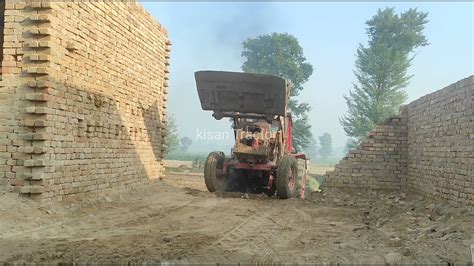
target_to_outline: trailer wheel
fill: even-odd
[[[277,192],[276,193],[279,198],[285,199],[293,197],[295,193],[297,185],[297,179],[298,173],[297,160],[293,157],[288,156],[284,156],[280,158],[278,164],[276,182],[276,188]]]
[[[211,152],[208,156],[204,168],[204,179],[206,187],[209,192],[221,191],[225,191],[226,187],[226,173],[223,172],[224,168],[225,156],[223,152]]]

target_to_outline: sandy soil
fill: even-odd
[[[294,262],[307,263],[312,262],[365,263],[406,262],[440,263],[452,262],[467,263],[471,261],[469,246],[473,242],[474,222],[474,211],[468,208],[456,208],[446,205],[434,203],[416,196],[406,196],[400,193],[332,190],[312,194],[304,201],[298,199],[282,200],[260,196],[216,194],[205,192],[202,177],[195,175],[171,175],[165,179],[145,188],[136,188],[83,201],[72,200],[51,204],[31,203],[8,194],[0,195],[0,261],[13,262],[168,262],[190,263],[231,262],[249,263]]]

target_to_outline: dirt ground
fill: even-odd
[[[8,193],[0,196],[0,262],[152,262],[201,263],[283,263],[287,262],[312,263],[370,263],[403,262],[444,263],[448,262],[467,263],[472,262],[469,247],[473,243],[474,213],[472,208],[457,208],[447,205],[434,203],[421,197],[394,192],[349,191],[332,189],[312,194],[305,200],[296,199],[280,200],[263,196],[216,194],[206,192],[201,175],[174,174],[147,187],[136,188],[83,201],[69,200],[54,204],[32,203]]]

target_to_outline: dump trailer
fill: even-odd
[[[221,191],[255,193],[264,193],[284,199],[297,196],[304,198],[306,182],[307,160],[304,154],[296,152],[293,147],[292,130],[292,118],[288,108],[291,86],[290,82],[277,76],[245,73],[216,71],[199,71],[194,74],[202,109],[212,111],[214,119],[230,118],[235,139],[235,143],[228,158],[222,151],[213,151],[208,155],[204,168],[204,179],[206,187],[210,192]],[[305,161],[299,168],[298,160]]]

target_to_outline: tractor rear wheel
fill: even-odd
[[[224,168],[225,156],[223,152],[211,152],[208,156],[204,168],[204,179],[206,187],[209,192],[222,191],[226,191],[226,173],[223,172]]]
[[[298,169],[297,165],[297,161],[294,157],[288,156],[284,156],[280,158],[277,166],[276,189],[276,193],[279,198],[285,199],[293,197],[295,195],[297,184]]]

